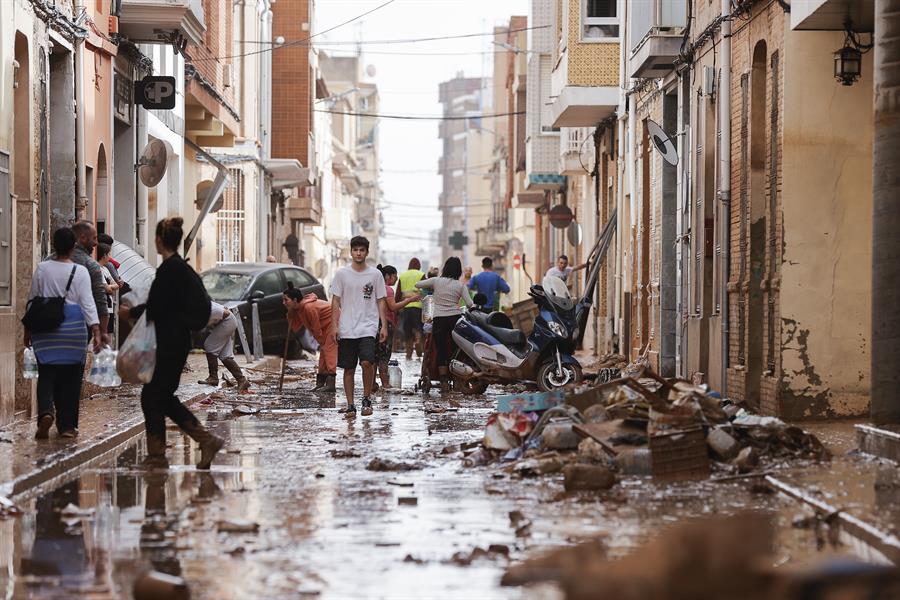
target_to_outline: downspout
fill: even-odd
[[[75,136],[76,182],[75,221],[86,220],[88,199],[86,193],[85,139],[84,81],[83,76],[84,37],[77,36],[75,40],[74,68],[75,88],[76,127]]]
[[[728,282],[730,278],[730,243],[731,219],[730,210],[731,188],[731,39],[732,24],[729,17],[731,12],[731,0],[721,0],[723,20],[721,26],[722,41],[721,46],[722,65],[718,92],[719,96],[719,123],[720,127],[719,148],[719,187],[718,194],[721,205],[721,243],[722,260],[720,269],[721,301],[720,313],[721,317],[721,394],[727,394],[727,380],[729,349],[729,311]]]
[[[615,245],[616,255],[614,270],[615,287],[613,303],[614,307],[613,328],[614,332],[619,334],[619,347],[612,350],[622,353],[623,334],[622,330],[624,323],[623,312],[624,304],[623,299],[624,287],[623,282],[624,252],[624,188],[625,126],[627,99],[625,92],[627,80],[626,71],[627,62],[625,57],[629,38],[627,34],[628,28],[626,5],[625,0],[618,0],[617,14],[622,15],[625,46],[620,48],[619,65],[619,102],[617,110],[618,117],[617,122],[616,199],[616,210],[617,216]]]
[[[258,113],[260,122],[258,132],[261,149],[262,160],[265,161],[271,157],[271,101],[273,89],[272,84],[272,52],[260,53],[259,80]],[[270,177],[262,170],[263,180],[258,188],[258,223],[257,252],[259,260],[264,260],[267,255],[271,253],[280,256],[280,252],[275,252],[275,248],[270,248],[269,231],[269,216],[271,187],[268,183]],[[260,17],[261,21],[261,40],[263,48],[269,47],[272,39],[272,31],[273,15],[270,2],[266,1],[263,6]]]

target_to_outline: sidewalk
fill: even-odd
[[[15,496],[45,483],[103,454],[143,432],[143,418],[140,406],[140,385],[125,384],[106,393],[95,394],[81,401],[78,438],[68,441],[59,439],[55,426],[51,431],[49,440],[34,440],[35,424],[33,420],[15,422],[0,429],[0,496]],[[178,394],[182,401],[189,405],[205,397],[211,392],[211,388],[194,383],[205,374],[205,357],[192,354],[187,362],[194,371],[185,374]]]

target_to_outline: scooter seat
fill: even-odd
[[[499,327],[489,324],[490,315],[479,313],[470,312],[469,315],[478,325],[502,343],[509,346],[520,346],[525,344],[527,340],[525,334],[520,330]]]

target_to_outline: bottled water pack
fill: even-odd
[[[96,385],[103,387],[113,387],[121,385],[122,382],[116,370],[116,366],[117,352],[108,346],[104,346],[99,353],[94,356],[88,381]]]

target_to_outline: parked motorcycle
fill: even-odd
[[[546,277],[540,285],[533,285],[528,292],[539,308],[531,335],[526,338],[522,330],[514,329],[508,315],[499,311],[487,314],[474,310],[465,312],[454,328],[452,335],[459,351],[449,365],[456,387],[465,393],[482,393],[490,383],[502,383],[520,381],[535,381],[543,391],[550,391],[582,380],[582,367],[573,356],[580,335],[578,314],[582,304],[576,304],[564,282],[556,277]]]

